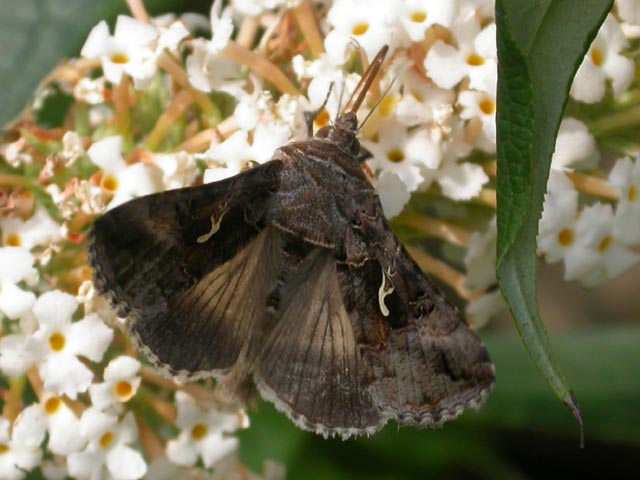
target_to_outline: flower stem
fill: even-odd
[[[4,174],[0,174],[0,187],[24,187],[29,186],[31,182],[29,178],[25,176],[20,175]]]
[[[471,292],[464,287],[466,277],[444,262],[428,254],[418,247],[407,245],[406,248],[424,272],[431,274],[453,288],[459,296],[468,301],[471,301],[481,297],[483,292]]]
[[[260,25],[258,17],[247,16],[243,20],[240,26],[236,41],[240,45],[246,48],[251,48],[253,45]]]
[[[206,129],[199,132],[186,140],[175,148],[175,151],[184,151],[190,153],[196,153],[201,152],[209,148],[212,142],[218,143],[221,141],[221,137],[216,129]]]
[[[164,52],[160,57],[157,63],[157,65],[168,73],[177,84],[191,93],[195,102],[205,114],[208,118],[213,115],[218,111],[211,100],[207,95],[191,86],[188,76],[180,64],[168,53]]]
[[[150,19],[142,1],[143,0],[126,0],[128,6],[131,13],[134,18],[142,22],[146,23],[150,23]]]
[[[640,104],[628,109],[605,117],[590,123],[589,128],[590,132],[596,137],[598,137],[617,129],[628,129],[640,124]]]
[[[295,96],[300,96],[300,92],[280,69],[266,58],[234,42],[230,42],[221,53],[222,57],[249,68],[255,73],[266,80],[272,82],[280,92],[289,94]]]
[[[130,119],[130,110],[129,112],[130,102],[129,90],[130,84],[130,79],[127,75],[123,75],[121,81],[115,88],[113,92],[113,101],[115,109],[115,125],[118,132],[124,136],[129,136],[131,128]]]
[[[483,188],[480,192],[477,198],[483,203],[495,209],[497,205],[496,191],[492,189]]]
[[[565,174],[572,182],[577,190],[587,194],[609,200],[616,201],[620,199],[620,191],[616,188],[612,187],[606,180],[585,174],[574,172],[566,172]]]
[[[146,143],[148,150],[155,151],[165,137],[167,133],[177,120],[187,109],[193,102],[193,98],[189,90],[183,89],[178,92],[174,97],[172,101],[160,117],[147,138]]]
[[[470,235],[468,231],[461,227],[442,220],[411,212],[405,211],[393,220],[394,224],[411,228],[416,230],[430,237],[438,238],[458,246],[466,246],[468,239]]]
[[[9,382],[9,389],[5,404],[2,411],[2,416],[9,421],[15,420],[22,410],[22,397],[26,381],[25,376],[19,377],[11,378]]]
[[[296,23],[306,42],[313,57],[317,58],[324,53],[324,49],[321,32],[320,31],[311,5],[307,0],[303,0],[298,7],[293,10],[293,15]]]
[[[151,460],[165,457],[165,448],[163,442],[155,431],[144,419],[141,415],[137,414],[135,417],[136,422],[139,432],[139,437],[141,445],[144,451]]]

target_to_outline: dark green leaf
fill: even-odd
[[[496,0],[499,69],[497,127],[498,174],[497,185],[498,211],[497,277],[502,292],[508,304],[526,347],[558,397],[570,408],[582,427],[582,419],[579,409],[567,382],[553,359],[545,331],[540,319],[537,304],[537,276],[536,237],[555,139],[567,98],[571,81],[586,51],[612,4],[612,0]]]

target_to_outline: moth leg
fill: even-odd
[[[319,108],[313,111],[306,111],[303,113],[305,121],[307,128],[308,136],[311,137],[313,136],[313,124],[316,119],[325,108],[333,88],[334,83],[331,82],[326,96],[323,102]]]

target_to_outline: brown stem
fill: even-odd
[[[114,88],[113,95],[113,101],[115,109],[115,125],[118,132],[124,136],[128,136],[130,132],[130,99],[129,95],[130,79],[129,75],[123,75],[119,84]]]
[[[153,129],[148,136],[146,142],[147,148],[152,151],[155,151],[165,137],[167,133],[179,118],[193,102],[193,98],[189,90],[180,90],[174,97],[167,109],[159,118]]]
[[[317,58],[324,53],[324,47],[321,33],[316,20],[312,6],[308,0],[303,0],[298,7],[293,10],[293,15],[296,23],[306,42],[313,57]]]
[[[134,18],[142,22],[146,23],[150,23],[150,19],[142,1],[143,0],[126,0],[128,6],[131,13]]]
[[[190,84],[188,76],[182,67],[168,52],[164,52],[160,57],[157,63],[158,66],[164,70],[171,76],[175,83],[190,92],[195,102],[206,115],[211,115],[218,110],[208,96],[202,92],[196,89]]]
[[[470,233],[460,226],[442,220],[429,217],[416,213],[405,211],[393,220],[393,224],[409,227],[431,237],[439,238],[455,245],[462,246],[466,246]]]
[[[264,57],[234,42],[230,42],[221,53],[221,57],[242,65],[246,66],[261,77],[274,84],[280,92],[289,94],[297,97],[301,94],[284,73],[274,64]]]

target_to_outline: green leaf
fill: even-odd
[[[598,29],[612,5],[612,0],[496,0],[498,58],[497,131],[498,174],[497,183],[498,210],[497,277],[500,288],[508,304],[524,343],[534,361],[556,394],[574,414],[582,430],[581,412],[567,382],[553,358],[547,337],[538,312],[536,283],[537,277],[536,237],[555,139],[566,102],[571,81]]]
[[[112,26],[117,13],[128,14],[126,3],[121,0],[104,0],[98,1],[76,0],[0,0],[0,128],[15,118],[26,105],[39,84],[55,66],[66,58],[77,56],[91,28],[101,20],[107,20]],[[155,15],[177,8],[207,12],[211,2],[197,1],[185,3],[178,0],[155,0],[148,3],[149,13]]]

